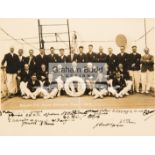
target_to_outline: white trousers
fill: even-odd
[[[117,92],[113,87],[109,87],[108,90],[113,96],[119,96],[117,97],[125,95],[127,92],[125,88],[126,88],[126,87],[118,93]]]
[[[103,96],[107,95],[108,91],[107,89],[97,90],[99,89],[94,88],[93,90],[93,94],[96,96]]]
[[[13,94],[17,93],[17,81],[16,80],[17,74],[11,74],[7,73],[6,76],[7,78],[6,85],[7,83],[8,93]]]
[[[152,71],[148,71],[148,70],[145,72],[141,72],[141,76],[142,88],[142,92],[148,92],[150,90],[151,86],[153,83],[153,76],[154,72]]]
[[[140,71],[131,71],[130,69],[129,73],[132,78],[133,88],[133,90],[137,90],[135,91],[139,92],[140,78]]]
[[[25,95],[29,93],[30,92],[27,87],[27,82],[22,82],[24,81],[20,82],[19,88],[20,86],[21,95]]]
[[[49,93],[46,89],[45,90],[43,84],[45,83],[40,81],[41,86],[37,91],[36,94],[39,95],[37,93],[39,93],[41,97],[46,98],[44,99],[53,98],[57,95],[58,92],[58,90],[59,89],[55,88]],[[61,85],[61,89],[60,90],[62,89],[62,84],[58,83]]]
[[[124,89],[125,94],[126,93],[132,89],[133,82],[131,80],[127,80],[125,81],[126,83],[126,87]]]
[[[114,87],[108,87],[108,91],[114,96],[121,96],[119,95],[123,96],[129,93],[127,92],[130,91],[132,86],[132,81],[128,80],[126,82],[126,87],[124,87],[118,94],[115,88],[114,90]]]
[[[45,91],[41,91],[43,90],[41,88],[37,88],[35,92],[31,92],[27,87],[27,82],[23,82],[23,80],[20,84],[20,88],[22,96],[23,95],[25,95],[29,98],[34,98],[34,99],[42,93],[44,94]]]
[[[56,89],[55,87],[50,93],[46,92],[49,94],[45,97],[48,98],[53,98],[57,95],[58,91],[57,87]]]

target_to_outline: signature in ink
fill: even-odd
[[[151,114],[155,112],[155,110],[144,110],[143,115],[144,116]]]
[[[149,116],[145,118],[144,121],[146,121],[150,119],[151,117],[155,115],[155,110],[144,110],[143,115],[144,116]],[[151,114],[152,114],[152,115],[151,116]]]
[[[98,127],[109,127],[114,128],[115,127],[116,128],[123,127],[128,124],[128,125],[131,124],[129,125],[133,124],[133,125],[137,123],[135,122],[128,118],[129,119],[122,119],[118,122],[105,123],[103,122],[96,123],[93,127],[93,129],[97,128]]]

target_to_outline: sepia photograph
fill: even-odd
[[[68,155],[72,154],[77,155],[86,154],[90,155],[99,154],[115,155],[134,154],[151,154],[154,152],[155,120],[155,23],[154,4],[153,0],[149,1],[136,1],[110,0],[106,1],[100,0],[85,1],[81,0],[69,1],[60,0],[52,1],[48,0],[42,1],[23,0],[5,1],[0,1],[0,103],[0,142],[1,154],[12,155],[17,154],[29,155],[39,154],[55,154]]]
[[[154,70],[155,46],[154,42],[155,38],[155,19],[151,18],[80,18],[56,18],[38,18],[34,19],[28,18],[24,19],[14,18],[4,18],[0,20],[0,39],[1,85],[0,120],[3,125],[0,131],[0,135],[103,135],[154,135],[155,103],[155,74]]]
[[[14,110],[53,109],[84,109],[122,108],[155,108],[155,79],[154,66],[155,46],[154,42],[155,38],[155,19],[112,19],[107,19],[0,19],[0,41],[1,77],[1,110]]]

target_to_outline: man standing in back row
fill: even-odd
[[[137,46],[132,46],[132,52],[129,56],[129,73],[132,79],[133,84],[132,91],[136,91],[138,94],[139,92],[140,76],[140,70],[141,60],[141,56],[138,52],[137,54]]]
[[[108,52],[109,54],[107,56],[107,60],[108,70],[108,74],[110,77],[111,78],[115,73],[117,65],[117,58],[115,54],[113,54],[113,49],[112,48],[108,48]]]
[[[36,56],[35,58],[33,49],[30,49],[29,51],[29,55],[30,56],[26,57],[26,64],[30,65],[29,66],[29,70],[32,72],[35,72],[36,66]]]
[[[67,61],[67,56],[65,54],[65,50],[62,48],[60,49],[59,50],[60,55],[58,57],[58,62],[61,63],[66,63]]]
[[[128,70],[128,64],[129,66],[128,62],[128,58],[129,56],[125,51],[125,47],[123,46],[120,47],[120,52],[117,56],[117,66],[119,66],[119,64],[122,64],[124,69],[127,70]]]
[[[153,80],[154,64],[154,57],[150,54],[149,53],[149,48],[145,48],[144,51],[145,54],[142,56],[141,61],[142,65],[141,70],[141,76],[142,88],[142,92],[140,93],[144,93],[148,94],[150,90],[151,86],[152,82],[153,84]]]
[[[2,64],[3,67],[6,61],[6,66],[7,82],[7,86],[9,97],[11,97],[15,94],[17,93],[17,84],[16,80],[17,74],[19,67],[19,59],[17,55],[17,54],[14,53],[14,47],[11,47],[10,50],[10,52],[4,56],[4,57],[1,64]]]
[[[77,54],[75,52],[75,48],[73,47],[71,47],[71,52],[67,57],[67,61],[68,63],[77,62]]]
[[[86,55],[86,60],[88,63],[92,63],[97,62],[97,57],[96,53],[93,52],[93,46],[91,43],[88,47],[88,53]]]
[[[18,73],[22,72],[24,70],[24,66],[26,62],[26,60],[24,56],[23,55],[23,49],[19,49],[18,52],[19,64]]]
[[[97,55],[97,62],[100,63],[107,63],[107,56],[104,52],[104,50],[102,46],[100,46],[99,49],[99,53]]]
[[[54,47],[51,47],[50,50],[50,54],[48,56],[48,66],[50,62],[51,63],[57,63],[58,61],[58,56],[59,55],[55,54],[55,50]]]
[[[45,53],[45,49],[40,49],[40,54],[36,56],[36,72],[38,73],[41,69],[42,64],[45,64],[46,68],[48,68],[48,59],[46,54]]]
[[[83,46],[79,46],[79,54],[77,56],[77,62],[80,63],[85,63],[86,61],[86,54],[83,52],[84,48]]]

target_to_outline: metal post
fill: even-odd
[[[41,48],[44,48],[44,43],[42,30],[42,25],[40,25],[40,31],[41,43]]]
[[[39,41],[39,50],[41,47],[41,43],[40,30],[40,20],[38,18],[38,29]]]
[[[67,18],[67,23],[68,33],[69,45],[69,50],[71,54],[71,48],[70,37],[70,33],[69,24],[69,20]]]
[[[147,32],[146,23],[146,19],[144,17],[144,26],[145,38],[145,46],[147,49]]]

